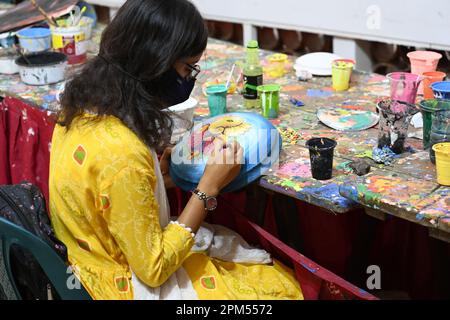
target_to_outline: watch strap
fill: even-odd
[[[201,200],[204,202],[204,206],[205,210],[210,211],[214,210],[215,208],[212,209],[208,208],[207,202],[208,200],[209,199],[213,197],[210,197],[205,193],[199,190],[200,189],[195,189],[191,192],[194,194]]]

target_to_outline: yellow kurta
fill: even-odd
[[[236,264],[213,259],[201,253],[189,253],[195,241],[187,230],[176,224],[170,224],[164,229],[160,228],[158,204],[154,195],[156,180],[151,153],[143,142],[117,118],[108,115],[92,122],[92,116],[87,114],[74,120],[70,131],[56,125],[52,140],[49,187],[51,220],[57,236],[68,247],[69,261],[85,288],[94,299],[133,299],[132,276],[131,270],[149,287],[161,286],[180,265],[185,268],[200,299],[302,299],[301,291],[290,271],[277,262],[273,266]]]

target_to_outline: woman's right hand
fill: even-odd
[[[243,155],[243,148],[236,142],[226,144],[220,139],[215,139],[214,144],[214,149],[209,158],[203,175],[197,187],[202,192],[209,196],[216,197],[222,189],[228,185],[240,172]],[[207,213],[204,202],[200,200],[197,196],[192,195],[190,200],[179,217],[178,222],[187,226],[196,234]]]
[[[203,175],[198,186],[199,190],[204,192],[209,196],[217,196],[221,190],[236,178],[240,171],[243,157],[243,150],[239,143],[235,141],[227,144],[221,139],[215,139],[214,144],[214,150],[209,158]]]

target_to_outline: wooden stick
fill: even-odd
[[[57,25],[51,17],[36,3],[36,0],[31,0],[31,2],[35,8],[37,8],[41,14],[42,14],[49,24],[55,27],[57,27]]]

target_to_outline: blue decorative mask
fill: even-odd
[[[219,138],[223,141],[231,141],[236,140],[244,150],[244,161],[239,174],[223,191],[228,192],[236,191],[254,181],[278,163],[282,142],[280,134],[270,121],[255,113],[241,113],[237,112],[220,115],[196,124],[189,133],[185,135],[172,151],[170,174],[175,184],[186,192],[194,189],[198,184],[204,172],[208,158],[214,147],[214,140]]]

